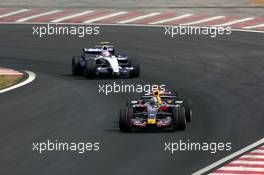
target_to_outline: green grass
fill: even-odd
[[[0,75],[0,89],[2,89],[13,85],[19,82],[23,77],[24,76],[18,76],[4,75]]]

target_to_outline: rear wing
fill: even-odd
[[[174,98],[178,97],[177,93],[172,91],[160,91],[160,97],[163,98]],[[153,97],[153,92],[151,91],[149,92],[144,92],[141,94],[141,98],[149,98]]]
[[[100,45],[100,47],[88,48],[83,48],[83,52],[85,53],[92,54],[102,54],[100,53],[104,50],[103,49]],[[114,47],[108,47],[108,51],[112,54],[116,53],[115,52]]]

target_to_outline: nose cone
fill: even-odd
[[[147,122],[149,124],[156,124],[156,119],[155,118],[153,119],[148,119]]]
[[[119,74],[119,66],[114,66],[116,65],[112,66],[113,72],[117,74]]]
[[[114,56],[110,56],[112,57],[105,57],[105,58],[109,63],[112,69],[113,73],[119,73],[119,64],[117,58]]]

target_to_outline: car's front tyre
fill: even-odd
[[[121,108],[120,112],[119,121],[119,126],[120,130],[124,132],[128,132],[131,131],[132,127],[131,124],[131,120],[133,117],[133,110],[132,108],[125,105],[125,106]]]
[[[172,114],[172,120],[173,130],[185,130],[186,128],[186,120],[185,111],[184,107],[175,107],[174,109],[173,107]]]
[[[132,67],[133,67],[133,69],[130,73],[130,77],[132,78],[137,77],[139,77],[140,73],[140,65],[138,60],[136,59],[130,59],[129,62],[129,66]]]
[[[189,100],[184,100],[183,104],[185,109],[186,118],[187,122],[191,122],[192,118],[192,114],[191,101]]]
[[[92,59],[86,59],[85,62],[85,74],[86,78],[91,79],[95,77],[96,73],[96,60]]]

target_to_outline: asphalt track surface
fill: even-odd
[[[0,174],[10,175],[17,174],[113,174],[117,175],[132,174],[144,175],[149,174],[190,174],[233,152],[238,150],[263,137],[264,132],[263,125],[264,105],[263,101],[264,63],[264,38],[263,34],[257,33],[233,32],[232,36],[224,36],[214,39],[202,36],[184,36],[176,38],[165,37],[163,28],[126,27],[116,26],[101,27],[101,34],[83,39],[77,37],[61,36],[53,36],[41,38],[32,35],[32,25],[1,25],[0,62],[1,66],[32,71],[36,73],[37,77],[34,83],[0,95],[0,118]],[[181,132],[150,132],[120,133],[118,126],[118,116],[120,107],[131,94],[113,94],[106,96],[98,92],[98,84],[112,83],[115,81],[120,83],[137,84],[154,83],[165,84],[192,98],[194,118],[185,131]],[[102,40],[108,40],[114,42],[119,51],[140,59],[142,71],[139,79],[103,79],[87,80],[82,77],[75,77],[71,76],[70,66],[71,56],[80,53],[81,48],[96,43]],[[46,141],[47,139],[71,142],[101,142],[100,152],[88,152],[84,154],[79,154],[75,152],[47,152],[40,154],[32,151],[32,142]],[[177,152],[173,154],[164,151],[164,142],[177,142],[181,139],[185,141],[200,142],[232,142],[232,151],[213,154],[206,152]]]

